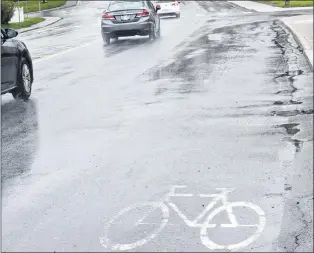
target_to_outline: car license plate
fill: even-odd
[[[130,19],[130,15],[125,15],[120,18],[125,21]]]

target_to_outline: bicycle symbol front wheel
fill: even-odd
[[[210,222],[215,216],[223,211],[227,211],[226,206],[222,206],[214,210],[209,214],[204,223],[204,227],[201,227],[200,234],[201,240],[204,245],[211,250],[228,250],[235,251],[239,249],[247,246],[256,240],[260,235],[263,231],[265,227],[266,220],[264,211],[258,206],[248,202],[234,202],[228,204],[230,208],[237,207],[242,207],[250,209],[257,213],[259,219],[257,224],[251,225],[243,225],[239,224],[234,227],[257,227],[256,232],[250,237],[243,241],[239,243],[227,245],[220,245],[216,243],[209,239],[208,233],[208,229],[211,227]],[[229,227],[232,228],[234,226]]]
[[[109,221],[105,228],[104,236],[100,238],[100,242],[104,248],[109,248],[112,250],[118,250],[122,251],[129,250],[139,247],[147,243],[155,238],[165,227],[169,219],[169,208],[162,202],[148,202],[142,203],[135,204],[122,210]],[[147,218],[148,215],[154,211],[159,209],[162,215],[162,219],[159,226],[153,230],[151,234],[141,239],[131,243],[113,243],[109,238],[109,230],[112,225],[123,215],[127,213],[131,213],[141,208],[146,208],[151,211],[146,213],[146,215],[136,223],[135,222],[135,227],[139,225],[143,220]]]

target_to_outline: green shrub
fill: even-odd
[[[9,20],[10,21],[14,14],[14,5],[12,1],[1,1],[1,24],[8,24]]]

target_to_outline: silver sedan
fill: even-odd
[[[103,39],[106,44],[110,44],[111,38],[116,38],[120,37],[140,35],[141,36],[149,36],[152,40],[160,36],[160,19],[157,13],[160,8],[159,6],[154,7],[151,1],[117,1],[110,3],[107,9],[102,16],[101,27],[101,31]]]

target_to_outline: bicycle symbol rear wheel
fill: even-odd
[[[100,242],[104,248],[109,248],[112,250],[121,250],[119,251],[130,250],[139,247],[147,243],[155,238],[166,226],[169,219],[169,209],[165,203],[161,202],[148,202],[142,203],[135,204],[122,210],[116,215],[111,219],[105,227],[104,236],[100,238]],[[155,229],[154,229],[152,233],[144,238],[131,243],[122,243],[124,244],[116,243],[112,243],[108,236],[108,233],[111,226],[113,224],[124,214],[143,207],[153,210],[147,213],[141,221],[145,219],[151,212],[157,209],[161,211],[162,216],[162,220],[160,221],[160,225]]]
[[[243,241],[239,243],[227,245],[220,245],[216,243],[209,239],[208,234],[208,230],[210,226],[210,221],[218,214],[223,211],[226,211],[226,206],[222,206],[212,211],[207,217],[203,227],[201,227],[200,234],[201,240],[204,245],[211,250],[228,250],[235,251],[242,248],[247,246],[256,240],[261,234],[265,227],[266,220],[264,211],[258,206],[248,202],[234,202],[228,204],[230,208],[235,207],[242,207],[250,209],[257,213],[259,219],[257,224],[251,225],[242,225],[240,224],[235,227],[257,227],[256,232],[250,237]]]

